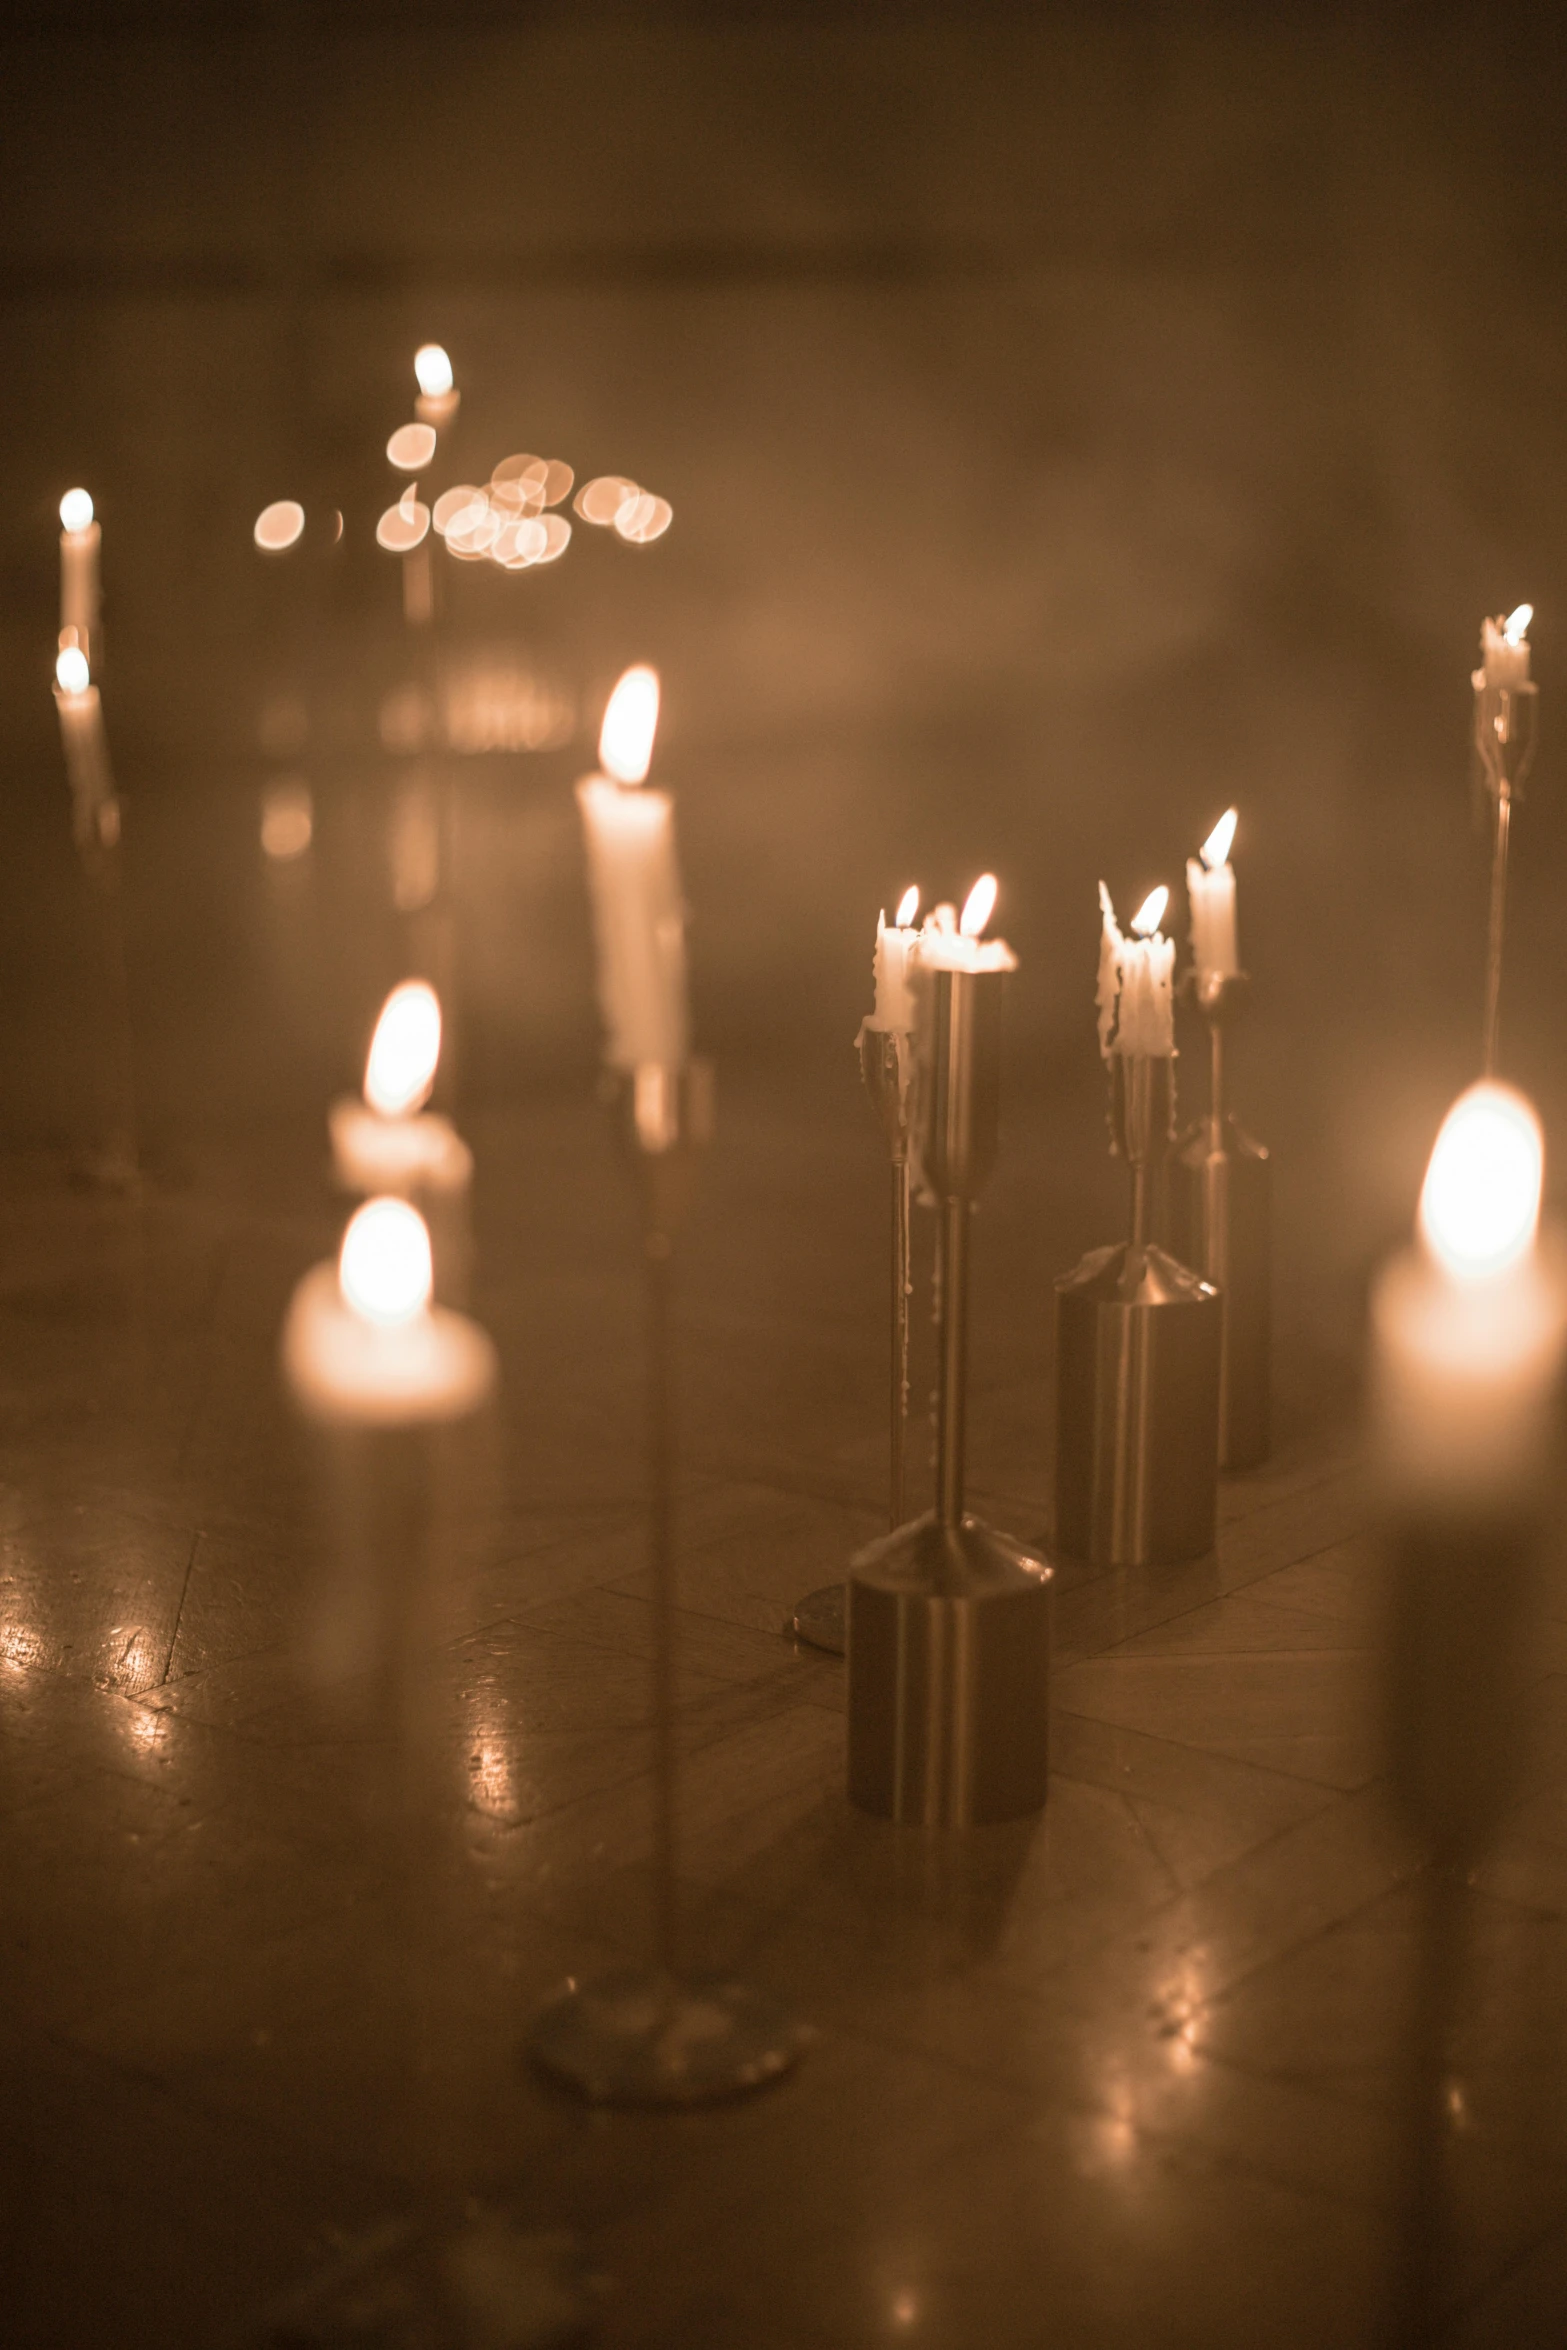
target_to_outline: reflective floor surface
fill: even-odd
[[[572,1101],[478,1121],[479,1309],[502,1348],[505,1396],[448,1487],[425,1727],[434,1790],[414,1865],[384,1835],[393,1748],[323,1667],[319,1625],[336,1576],[333,1465],[305,1444],[278,1395],[275,1338],[290,1286],[336,1234],[314,1134],[252,1136],[157,1173],[140,1205],[77,1192],[41,1160],[0,1177],[0,1753],[0,2049],[7,2085],[0,2243],[9,2339],[23,2345],[256,2340],[293,2289],[474,2201],[570,2269],[584,2296],[499,2287],[489,2342],[564,2341],[579,2312],[603,2345],[1342,2345],[1376,2340],[1397,2184],[1394,2081],[1412,1954],[1417,1862],[1384,1811],[1376,1720],[1377,1541],[1356,1460],[1353,1290],[1323,1260],[1281,1291],[1280,1446],[1267,1470],[1226,1484],[1217,1555],[1162,1573],[1061,1575],[1050,1804],[1040,1820],[946,1838],[890,1829],[846,1805],[842,1666],[783,1637],[789,1610],[878,1528],[882,1489],[882,1165],[847,1063],[837,1090],[729,1105],[686,1251],[681,1299],[681,1881],[688,1952],[793,2003],[814,2029],[799,2073],[751,2102],[682,2117],[592,2115],[541,2084],[523,2056],[529,2014],[562,1980],[644,1957],[649,1898],[648,1599],[637,1513],[641,1371],[631,1202],[591,1107]],[[1457,2224],[1446,2291],[1454,2344],[1557,2342],[1566,2305],[1567,1599],[1559,1600],[1538,1653],[1528,1790],[1465,1896],[1470,1967],[1448,2099]],[[1076,1161],[1023,1118],[976,1234],[972,1477],[985,1515],[1036,1536],[1048,1509],[1048,1278],[1116,1229],[1117,1195],[1091,1123]]]

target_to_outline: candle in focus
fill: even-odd
[[[1426,1517],[1511,1515],[1530,1506],[1551,1469],[1557,1387],[1567,1326],[1567,1289],[1553,1255],[1538,1245],[1544,1143],[1531,1103],[1509,1087],[1487,1080],[1472,1086],[1451,1108],[1436,1140],[1421,1196],[1418,1244],[1385,1267],[1373,1292],[1372,1405],[1378,1458],[1384,1484],[1405,1513]]]
[[[1187,859],[1187,871],[1193,960],[1200,989],[1205,982],[1231,977],[1239,971],[1236,920],[1236,879],[1229,857],[1237,822],[1237,812],[1233,807],[1224,813],[1200,851],[1199,859]]]
[[[1106,885],[1100,881],[1102,932],[1096,1000],[1102,1053],[1167,1057],[1174,1053],[1173,990],[1174,942],[1163,937],[1159,928],[1168,902],[1168,888],[1160,886],[1149,894],[1131,921],[1129,938],[1121,932]]]
[[[85,488],[71,488],[61,500],[59,512],[62,528],[60,547],[61,569],[60,635],[63,642],[75,644],[91,656],[94,651],[94,640],[99,627],[100,601],[99,560],[102,530],[95,518],[93,500]]]
[[[1533,606],[1521,603],[1504,619],[1485,618],[1482,625],[1482,669],[1474,682],[1490,687],[1516,688],[1529,682],[1531,655],[1526,633],[1533,617]]]
[[[683,899],[674,843],[673,806],[668,794],[642,788],[650,765],[659,707],[657,672],[640,665],[624,673],[606,706],[599,751],[601,771],[578,782],[577,794],[582,814],[594,915],[606,1065],[625,1072],[647,1065],[680,1067],[688,1056],[688,1024]]]
[[[985,874],[974,884],[955,928],[930,923],[921,936],[918,963],[919,970],[979,973],[1016,970],[1017,958],[1005,940],[983,938],[994,908],[999,887],[994,875]]]
[[[432,1304],[432,1246],[419,1212],[399,1198],[381,1197],[366,1202],[349,1221],[337,1264],[319,1264],[298,1284],[285,1321],[282,1343],[285,1376],[299,1406],[312,1418],[351,1426],[393,1426],[460,1419],[479,1407],[495,1383],[495,1355],[487,1336],[464,1316]]]
[[[911,963],[918,953],[920,934],[915,925],[919,902],[918,885],[911,885],[898,905],[893,926],[887,926],[884,909],[878,916],[874,964],[874,1009],[864,1025],[873,1030],[900,1033],[911,1033],[915,1019],[915,1002],[911,979]]]

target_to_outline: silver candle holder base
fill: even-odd
[[[1071,1556],[1114,1567],[1174,1563],[1211,1550],[1216,1528],[1222,1311],[1220,1291],[1148,1239],[1155,1174],[1167,1147],[1173,1110],[1173,1078],[1169,1059],[1112,1056],[1112,1131],[1132,1174],[1132,1231],[1128,1242],[1094,1251],[1055,1285],[1056,1443],[1054,1544]]]
[[[647,1320],[647,1533],[652,1582],[654,1963],[646,1968],[567,1986],[536,2018],[529,2049],[541,2069],[594,2105],[681,2107],[734,2097],[776,2079],[791,2068],[804,2047],[804,2030],[761,1995],[735,1983],[713,1983],[683,1972],[676,1861],[678,1784],[675,1732],[675,1447],[671,1353],[672,1265],[675,1235],[688,1206],[700,1158],[712,1136],[714,1096],[711,1065],[693,1061],[680,1068],[646,1064],[615,1088],[621,1131],[639,1178],[643,1215],[643,1267]]]
[[[1040,1809],[1047,1797],[1051,1570],[1042,1558],[977,1521],[964,1508],[969,1213],[994,1163],[998,1138],[1003,970],[967,971],[938,967],[922,969],[913,1136],[922,1194],[939,1202],[936,1500],[932,1513],[891,1531],[854,1558],[848,1588],[848,1790],[852,1801],[880,1817],[932,1827],[962,1827],[1018,1817]]]
[[[850,1799],[870,1812],[896,1821],[948,1827],[1004,1821],[1039,1810],[1047,1799],[1051,1572],[1046,1560],[968,1515],[951,1527],[930,1514],[877,1540],[853,1560],[847,1598],[853,1697],[849,1713],[848,1778]]]
[[[1193,994],[1210,1032],[1211,1082],[1209,1115],[1190,1126],[1175,1149],[1167,1174],[1170,1242],[1174,1256],[1220,1290],[1222,1302],[1218,1454],[1219,1468],[1239,1472],[1259,1465],[1269,1453],[1271,1410],[1271,1159],[1267,1148],[1247,1134],[1225,1108],[1224,1041],[1250,989],[1244,974],[1199,980]]]

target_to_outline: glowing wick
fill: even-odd
[[[61,499],[59,511],[62,526],[67,532],[78,533],[87,529],[94,520],[94,505],[91,495],[82,487],[70,489]]]
[[[80,694],[86,691],[90,682],[90,670],[86,655],[75,645],[63,648],[57,656],[56,679],[61,691],[67,694]]]
[[[919,885],[911,884],[899,902],[895,918],[895,925],[900,928],[911,926],[918,912],[920,897]]]
[[[383,1196],[370,1200],[355,1213],[345,1232],[339,1257],[339,1285],[345,1302],[364,1320],[388,1329],[413,1321],[430,1304],[433,1282],[430,1242],[423,1218],[407,1202]]]
[[[1505,620],[1503,628],[1504,641],[1510,646],[1517,647],[1524,642],[1533,617],[1533,606],[1524,602],[1514,609]]]
[[[441,1044],[441,1008],[434,989],[423,980],[401,982],[388,997],[377,1022],[368,1057],[363,1091],[369,1107],[385,1117],[406,1116],[421,1108],[432,1090]]]
[[[1140,937],[1149,937],[1158,932],[1168,901],[1168,887],[1161,885],[1150,893],[1132,919],[1130,926],[1133,933]]]
[[[1220,868],[1228,861],[1238,821],[1238,811],[1232,807],[1221,816],[1200,851],[1201,860],[1205,868],[1211,872]]]
[[[1540,1124],[1530,1104],[1517,1091],[1491,1080],[1471,1086],[1450,1109],[1436,1139],[1421,1195],[1418,1223],[1426,1246],[1448,1273],[1462,1281],[1482,1280],[1508,1270],[1530,1251],[1537,1230],[1543,1181],[1543,1140]]]
[[[647,665],[636,665],[626,671],[619,680],[605,709],[599,744],[599,764],[604,773],[625,786],[641,785],[649,770],[659,713],[660,691],[658,672]]]
[[[452,364],[443,346],[433,343],[422,346],[415,355],[414,368],[420,392],[427,397],[440,397],[452,391],[454,379]]]
[[[998,893],[997,878],[991,874],[984,874],[974,884],[965,903],[959,922],[960,935],[976,939],[982,935],[991,917]]]

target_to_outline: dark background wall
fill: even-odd
[[[1017,949],[1015,1081],[1093,1100],[1094,885],[1102,873],[1127,908],[1238,801],[1243,948],[1259,984],[1245,1077],[1258,1122],[1307,1153],[1329,1213],[1403,1217],[1433,1122],[1475,1055],[1486,866],[1468,801],[1469,674],[1480,615],[1532,598],[1546,731],[1536,791],[1520,823],[1508,1009],[1511,1066],[1558,1110],[1566,828],[1552,707],[1567,671],[1567,285],[1560,63],[1550,16],[1090,10],[373,11],[336,6],[235,18],[203,9],[11,16],[0,100],[0,400],[7,491],[0,503],[0,976],[8,1036],[0,1131],[14,1143],[69,1133],[91,1086],[93,1004],[51,699],[58,495],[87,481],[105,525],[106,709],[124,789],[142,1085],[160,1133],[310,1108],[350,1069],[390,961],[378,829],[390,777],[374,714],[402,659],[395,570],[370,539],[419,340],[448,343],[465,393],[454,470],[472,479],[517,447],[635,476],[671,498],[675,526],[653,549],[579,543],[553,572],[450,577],[451,644],[541,664],[583,712],[568,748],[466,761],[460,788],[469,1089],[490,1098],[586,1070],[595,1030],[571,782],[590,752],[599,696],[625,659],[657,660],[667,691],[658,773],[678,790],[704,1035],[732,1070],[841,1060],[865,1002],[874,911],[912,875],[948,894],[992,864]],[[258,715],[279,693],[304,697],[320,825],[308,875],[268,873],[257,847]],[[334,566],[268,570],[249,539],[258,506],[289,494],[347,517]]]

